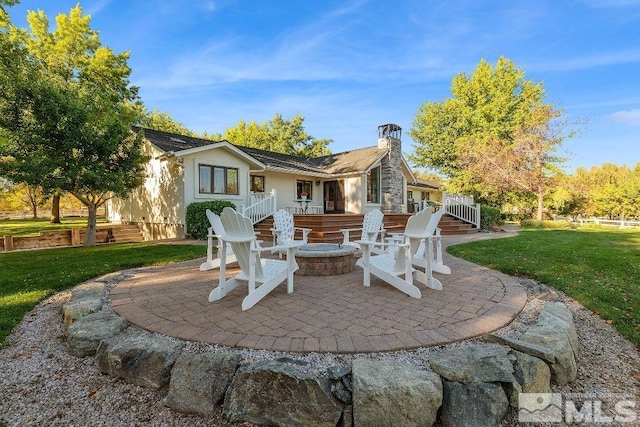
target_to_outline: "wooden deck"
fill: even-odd
[[[338,243],[342,241],[343,236],[339,229],[360,228],[362,225],[364,214],[322,214],[320,215],[294,215],[294,222],[296,227],[309,228],[313,230],[308,237],[309,243]],[[440,222],[439,226],[443,235],[462,234],[474,233],[478,231],[470,225],[449,216],[445,215]],[[406,223],[411,214],[384,214],[384,227],[388,233],[397,232],[401,232],[405,229]],[[273,218],[270,217],[255,225],[255,229],[260,232],[262,236],[271,236],[270,230],[273,226]],[[351,240],[359,238],[359,233],[351,234]],[[296,235],[296,238],[301,238],[301,236]]]

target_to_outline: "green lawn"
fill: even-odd
[[[634,230],[580,228],[576,230],[540,230],[524,229],[517,237],[479,241],[450,247],[448,251],[453,255],[511,275],[533,278],[564,292],[604,319],[613,323],[620,333],[636,344],[640,346],[640,231]]]
[[[18,252],[0,253],[0,343],[2,343],[13,327],[21,321],[25,314],[35,307],[39,301],[55,293],[92,278],[122,269],[171,263],[206,256],[206,247],[193,245],[175,245],[151,243],[136,243],[134,244],[118,244],[104,245],[91,248],[65,248]]]
[[[81,228],[85,228],[87,224],[87,218],[81,217],[73,217],[69,218],[61,218],[61,224],[51,224],[49,218],[27,219],[6,219],[0,220],[0,237],[6,235],[20,236],[31,235],[38,235],[39,231],[62,229]],[[98,224],[104,223],[104,218],[98,218]]]

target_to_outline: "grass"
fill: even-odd
[[[52,230],[60,230],[74,228],[86,228],[87,222],[87,217],[73,217],[71,218],[61,218],[61,224],[51,224],[49,218],[27,219],[8,219],[0,220],[0,237],[4,235],[22,236],[31,235],[38,235],[39,231]],[[104,222],[104,218],[98,218],[98,224]]]
[[[0,344],[25,315],[43,299],[53,294],[95,277],[123,269],[152,265],[160,265],[206,256],[206,247],[193,245],[175,245],[151,243],[137,243],[133,244],[117,244],[105,245],[89,248],[71,248],[49,249],[24,252],[13,252],[0,254]]]
[[[484,266],[512,275],[532,278],[561,290],[616,327],[619,332],[638,346],[640,345],[640,232],[633,230],[582,228],[575,230],[537,230],[526,229],[514,238],[488,240],[453,246],[448,249],[451,254]]]

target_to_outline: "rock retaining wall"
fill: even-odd
[[[396,361],[373,360],[364,356],[355,358],[349,366],[330,366],[324,375],[314,376],[299,369],[304,362],[288,357],[256,362],[244,360],[240,353],[194,353],[183,349],[184,343],[178,340],[147,332],[128,325],[126,320],[101,308],[96,302],[97,293],[104,292],[104,287],[96,282],[82,285],[73,291],[74,298],[63,307],[70,353],[80,357],[93,356],[96,365],[102,372],[135,384],[156,389],[169,387],[165,404],[176,411],[210,415],[219,404],[231,422],[244,421],[260,425],[313,426],[399,426],[432,425],[437,422],[444,426],[498,426],[510,407],[518,408],[518,393],[544,393],[550,391],[550,383],[565,384],[577,379],[578,341],[571,313],[563,303],[546,302],[535,325],[531,326],[517,339],[492,335],[485,338],[487,342],[463,343],[435,351],[429,355],[429,366],[419,367]]]

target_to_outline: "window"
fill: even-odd
[[[296,195],[297,199],[301,199],[304,195],[307,199],[311,199],[312,195],[311,191],[313,182],[311,181],[305,181],[299,180],[297,181],[296,182]]]
[[[265,176],[251,175],[250,180],[250,191],[256,193],[264,193],[265,191]]]
[[[367,203],[380,203],[380,167],[377,167],[370,170],[367,174]]]
[[[199,165],[199,192],[206,194],[223,194],[238,195],[238,168],[228,168],[219,166]]]

